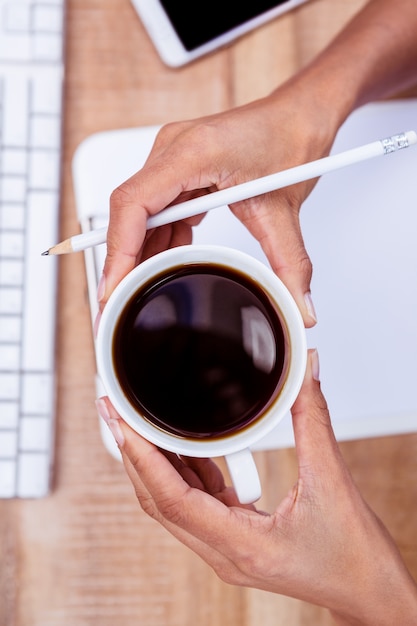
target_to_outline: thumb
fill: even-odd
[[[288,288],[296,302],[307,328],[314,326],[317,320],[310,290],[310,285],[312,274],[312,264],[305,247],[298,216],[298,212],[290,208],[289,203],[285,203],[280,192],[267,194],[259,199],[254,199],[249,203],[242,203],[239,208],[235,207],[235,212],[244,222],[249,230],[260,243],[272,269]],[[252,210],[248,211],[248,206],[252,206]]]
[[[314,326],[317,320],[310,289],[310,284],[312,273],[312,264],[304,244],[298,217],[290,211],[281,211],[275,219],[274,228],[268,229],[268,235],[264,242],[266,253],[272,268],[288,288],[297,304],[307,328]],[[278,240],[279,246],[275,245]]]
[[[292,408],[292,414],[295,444],[300,470],[307,468],[314,469],[314,474],[321,470],[329,472],[340,466],[342,459],[334,433],[326,400],[320,388],[319,375],[319,363],[317,350],[309,350],[305,379],[299,394]]]

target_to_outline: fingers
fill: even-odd
[[[107,239],[107,254],[103,273],[105,277],[101,284],[99,307],[102,309],[115,287],[130,270],[143,258],[161,250],[190,240],[190,227],[181,223],[157,229],[151,234],[147,233],[147,219],[178,200],[181,194],[205,189],[213,184],[208,167],[202,172],[198,160],[193,156],[199,148],[194,147],[195,139],[186,136],[189,123],[183,122],[164,126],[159,132],[144,167],[113,191],[110,200],[110,218]],[[199,136],[196,131],[193,136]]]
[[[306,374],[302,388],[292,408],[292,415],[296,449],[299,463],[300,472],[311,472],[318,476],[325,477],[345,467],[341,454],[334,435],[328,408],[325,398],[321,392],[319,378],[319,364],[317,350],[309,350]]]
[[[140,259],[137,259],[137,262],[146,260],[148,258],[160,252],[177,246],[191,243],[192,239],[192,232],[191,225],[185,221],[180,221],[175,223],[160,227],[148,232],[143,246],[141,252]]]
[[[234,206],[233,211],[245,224],[254,237],[259,241],[272,269],[284,283],[294,298],[302,315],[306,327],[313,327],[316,323],[316,315],[310,290],[310,285],[312,274],[312,265],[305,247],[299,221],[299,209],[302,199],[293,200],[287,191],[281,191],[253,199]]]
[[[123,456],[123,462],[127,473],[134,487],[137,498],[143,510],[150,516],[158,522],[179,541],[195,553],[217,572],[221,575],[229,571],[236,581],[233,564],[224,556],[218,551],[209,546],[205,541],[199,539],[175,523],[175,518],[172,522],[169,516],[164,517],[159,510],[153,495],[148,490],[141,479],[136,468],[132,463],[128,455],[124,451]],[[172,455],[171,462],[174,462],[173,467],[178,468],[178,471],[183,474],[184,468],[177,465],[183,465],[176,455]],[[190,471],[186,477],[187,481],[193,482],[192,472]],[[202,485],[197,485],[198,489]]]
[[[275,211],[270,213],[271,218],[267,224],[267,234],[261,242],[273,270],[284,283],[291,293],[302,315],[305,326],[309,328],[315,325],[317,321],[316,314],[311,293],[310,286],[312,275],[312,265],[304,244],[299,221],[299,206],[295,214],[287,205],[283,207],[275,207]]]
[[[103,271],[102,287],[99,299],[100,309],[104,306],[115,287],[135,266],[141,250],[144,244],[147,231],[147,220],[150,215],[164,208],[177,194],[177,189],[171,187],[164,193],[157,195],[149,184],[149,189],[144,188],[141,184],[141,176],[140,172],[124,183],[113,192],[110,199],[110,218],[107,239],[107,254]],[[170,239],[171,235],[169,229],[161,229],[160,236]],[[148,200],[149,196],[154,201]]]
[[[202,543],[219,552],[232,561],[240,550],[245,550],[246,543],[250,540],[254,525],[254,519],[259,519],[261,524],[268,524],[267,516],[257,514],[253,506],[229,508],[230,504],[237,504],[235,495],[231,497],[231,502],[227,501],[227,489],[221,491],[218,497],[214,497],[200,488],[208,486],[214,490],[221,488],[224,483],[212,466],[210,461],[191,459],[180,468],[177,460],[175,468],[170,461],[171,455],[162,454],[155,446],[138,435],[121,419],[107,399],[100,399],[97,404],[100,414],[108,424],[119,445],[127,472],[143,509],[189,546],[197,550],[194,540]],[[194,471],[196,475],[190,480],[190,471]]]
[[[196,533],[189,532],[190,522],[179,523],[174,513],[175,508],[168,507],[169,513],[162,514],[158,507],[158,503],[141,480],[139,475],[127,455],[124,455],[124,464],[130,478],[135,487],[136,494],[143,510],[157,521],[172,535],[206,562],[223,581],[233,584],[248,584],[248,579],[236,562],[225,553],[225,549],[234,545],[222,540],[222,524],[219,525],[218,531],[219,539],[217,549],[212,543],[209,536],[203,532],[199,538]],[[199,518],[203,516],[204,520],[215,522],[211,515],[210,507],[206,506],[197,511],[193,511],[194,515],[198,514]],[[182,508],[182,500],[177,504]],[[206,501],[210,503],[211,499]]]
[[[156,229],[150,233],[146,231],[148,218],[190,194],[197,195],[215,189],[221,189],[264,174],[279,167],[278,157],[262,151],[262,159],[255,161],[232,147],[242,145],[241,128],[245,128],[247,141],[255,141],[265,150],[264,144],[259,138],[259,125],[253,121],[262,121],[263,105],[258,105],[254,115],[244,107],[224,116],[215,116],[208,121],[172,124],[162,128],[143,168],[113,192],[110,201],[110,218],[107,243],[107,255],[104,268],[104,279],[100,282],[99,303],[101,311],[115,286],[140,261],[162,250],[191,241],[191,220]],[[307,183],[238,203],[231,208],[261,245],[274,271],[284,282],[294,297],[302,315],[306,327],[311,327],[317,322],[310,292],[312,268],[310,260],[304,246],[298,215],[301,204],[312,188],[312,183]],[[269,122],[262,122],[262,138],[268,139]]]

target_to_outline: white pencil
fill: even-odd
[[[335,170],[378,156],[392,153],[417,143],[417,133],[413,131],[407,131],[390,137],[373,142],[336,154],[234,186],[177,204],[167,208],[147,220],[147,230],[203,213],[222,206],[234,203],[292,185],[300,182],[316,178]],[[57,255],[80,251],[106,242],[107,232],[107,227],[76,235],[59,243],[42,253],[44,255]]]

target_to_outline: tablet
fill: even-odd
[[[230,6],[222,0],[202,0],[198,2],[189,2],[185,0],[131,0],[162,60],[169,66],[175,67],[180,66],[229,43],[245,33],[309,0],[260,0],[248,2],[237,2]]]

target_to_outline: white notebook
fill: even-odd
[[[417,146],[396,153],[373,159],[323,176],[301,209],[301,221],[307,249],[314,265],[312,292],[318,318],[318,326],[307,331],[308,345],[319,349],[322,386],[328,402],[337,439],[345,440],[412,432],[417,432],[417,245]],[[109,195],[116,186],[135,172],[144,161],[150,149],[158,127],[151,126],[98,133],[86,139],[79,147],[74,158],[73,171],[77,210],[81,227],[84,231],[105,224],[108,217]],[[417,99],[370,104],[352,114],[338,134],[332,152],[337,152],[408,130],[417,130]],[[194,242],[227,245],[241,249],[267,263],[259,245],[227,208],[212,210],[194,232]],[[96,288],[105,254],[105,244],[85,253],[93,320],[96,312]],[[255,450],[293,446],[291,420],[289,414],[265,440],[258,443]]]

